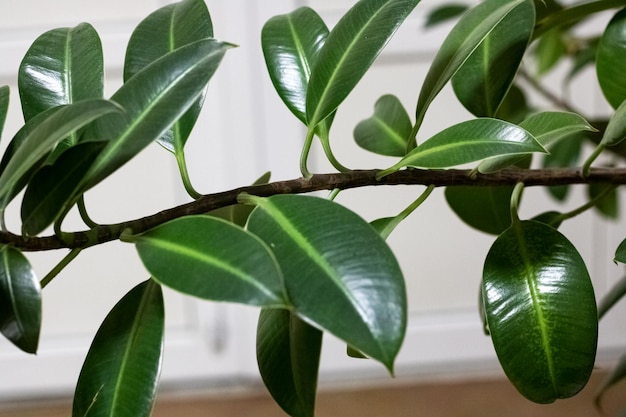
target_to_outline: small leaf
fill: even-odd
[[[37,353],[41,324],[41,312],[42,308],[41,295],[41,288],[38,280],[28,261],[20,251],[10,246],[1,246],[0,251],[0,330],[4,336],[20,349],[28,353]]]
[[[257,306],[285,306],[286,302],[283,293],[281,273],[271,253],[262,241],[239,227],[220,219],[208,216],[188,216],[171,221],[138,236],[132,238],[143,264],[157,281],[180,292],[209,300],[237,302]]]
[[[598,321],[593,287],[584,262],[574,246],[554,228],[535,221],[517,222],[499,237],[490,249],[485,262],[482,287],[488,325],[497,355],[507,377],[526,398],[539,403],[548,403],[575,395],[585,386],[594,367],[598,330]]]
[[[589,200],[594,200],[596,199],[606,192],[607,188],[610,188],[607,194],[602,197],[596,203],[594,207],[599,213],[607,218],[615,220],[619,217],[619,204],[617,190],[614,186],[605,184],[592,183],[587,187]]]
[[[432,27],[456,18],[459,17],[469,9],[468,5],[464,4],[443,4],[445,5],[438,6],[428,11],[424,25],[427,28]]]
[[[254,207],[243,204],[235,204],[233,205],[213,210],[208,213],[209,215],[220,218],[237,225],[241,227],[244,227],[250,214]],[[254,182],[253,185],[265,184],[269,182],[271,177],[271,173],[267,172]]]
[[[354,129],[354,137],[357,144],[365,149],[378,154],[390,156],[403,156],[406,154],[407,144],[412,128],[412,124],[407,112],[398,98],[392,95],[384,95],[376,102],[373,116],[360,122]]]
[[[370,225],[354,213],[331,201],[313,197],[290,195],[279,195],[268,198],[246,196],[242,200],[255,203],[257,207],[249,218],[247,228],[266,242],[272,249],[282,269],[287,292],[298,316],[323,328],[374,359],[378,360],[391,370],[405,333],[407,308],[404,280],[396,259],[386,243]]]
[[[613,108],[617,109],[626,98],[626,80],[624,76],[626,72],[626,45],[623,41],[623,34],[626,29],[626,8],[617,13],[611,20],[607,26],[599,43],[596,68],[598,80],[603,93],[605,97]]]
[[[292,417],[312,417],[314,414],[318,372],[322,341],[322,332],[308,324],[287,310],[279,309],[262,309],[258,322],[257,335],[257,360],[262,378],[271,395],[280,407]]]
[[[151,413],[157,389],[162,359],[164,327],[164,308],[161,287],[149,279],[134,288],[119,301],[107,316],[96,333],[80,373],[74,396],[72,417],[123,417],[127,416],[140,417],[148,417]]]
[[[461,220],[470,226],[483,232],[498,235],[511,226],[510,206],[510,202],[513,190],[513,186],[491,187],[468,187],[456,186],[454,187],[446,187],[445,194],[446,200],[448,204]]]
[[[614,260],[617,262],[624,263],[626,264],[626,238],[625,240],[621,242],[616,251]]]
[[[330,33],[312,69],[306,97],[307,127],[311,130],[336,110],[366,72],[400,25],[416,6],[420,0],[360,0],[344,15]]]
[[[452,84],[456,96],[466,109],[478,117],[495,117],[498,110],[513,82],[533,32],[535,21],[535,8],[531,0],[522,3],[502,19],[471,54],[452,79]]]
[[[626,277],[624,277],[615,285],[611,289],[602,299],[599,305],[598,310],[598,315],[601,320],[614,305],[626,296]]]
[[[602,138],[601,145],[606,146],[614,146],[626,139],[626,99],[611,116]]]
[[[10,91],[9,87],[5,85],[6,86],[0,86],[0,137],[1,137],[8,112],[9,103]]]
[[[537,63],[537,74],[542,75],[550,71],[567,53],[566,45],[563,38],[563,34],[560,28],[558,28],[547,32],[539,38],[535,52]]]

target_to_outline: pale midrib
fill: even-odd
[[[400,135],[388,124],[383,120],[378,117],[374,117],[373,120],[377,125],[383,129],[395,143],[403,147],[406,147],[406,140]]]

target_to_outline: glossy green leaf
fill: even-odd
[[[32,118],[17,135],[12,142],[15,143],[8,160],[3,159],[0,177],[0,208],[4,208],[19,190],[18,184],[24,186],[23,177],[31,172],[32,168],[41,163],[60,141],[67,137],[72,133],[94,121],[106,115],[115,113],[122,114],[121,109],[118,105],[110,101],[95,99],[80,102],[51,109],[43,113],[41,117]]]
[[[86,23],[82,23],[75,27],[54,29],[43,34],[31,45],[20,65],[18,76],[18,84],[24,118],[27,122],[38,114],[50,108],[62,105],[72,104],[84,100],[103,98],[104,76],[102,45],[98,34],[92,26]],[[70,143],[77,143],[76,132],[70,139]]]
[[[156,394],[162,359],[164,328],[164,307],[161,286],[149,280],[134,288],[117,303],[102,323],[95,336],[81,370],[74,396],[72,416],[77,417],[146,417],[150,416]]]
[[[528,0],[486,0],[474,7],[463,16],[447,36],[433,61],[420,90],[416,112],[416,126],[419,127],[431,103],[447,83],[456,73],[491,32],[512,12]]]
[[[536,60],[537,70],[538,75],[542,75],[550,71],[567,53],[567,48],[564,40],[564,36],[561,30],[558,28],[547,32],[540,37],[534,52]]]
[[[280,269],[270,251],[262,241],[239,227],[220,219],[208,216],[188,216],[171,221],[136,237],[132,237],[143,264],[157,281],[180,292],[209,300],[236,302],[256,306],[286,306]]]
[[[68,149],[57,158],[53,164],[43,166],[30,180],[23,198],[21,207],[22,231],[25,235],[34,236],[41,232],[55,221],[61,213],[69,198],[73,195],[82,178],[106,144],[103,140],[98,142],[83,142]]]
[[[593,183],[587,187],[588,196],[590,200],[597,200],[597,201],[594,207],[599,213],[607,218],[615,220],[615,219],[619,218],[619,201],[617,190],[614,186],[605,184]],[[608,195],[606,193],[608,188]]]
[[[550,226],[534,221],[526,221],[515,223],[497,239],[489,251],[484,266],[482,287],[488,325],[497,355],[507,377],[523,395],[534,402],[548,403],[575,395],[585,386],[594,366],[598,331],[598,320],[593,287],[584,262],[574,246],[562,235]]]
[[[505,96],[499,107],[495,118],[518,124],[524,120],[533,111],[529,104],[524,91],[520,87],[515,84],[513,84]]]
[[[210,15],[204,0],[184,0],[160,8],[148,16],[136,27],[131,36],[126,51],[124,69],[124,80],[127,81],[141,70],[156,60],[178,48],[200,40],[213,37],[213,27]],[[180,119],[156,141],[165,148],[174,153],[182,152],[186,142],[197,120],[203,104],[206,89],[204,89],[199,98]]]
[[[408,114],[399,99],[392,95],[384,95],[375,104],[373,116],[360,122],[354,129],[354,137],[357,144],[365,149],[378,154],[392,156],[403,156],[406,154],[407,144],[412,128],[412,124]]]
[[[621,242],[616,251],[614,261],[626,264],[626,238],[625,240]]]
[[[268,198],[244,197],[244,202],[252,202],[258,205],[249,218],[247,228],[268,244],[277,258],[283,272],[286,289],[298,315],[328,331],[369,356],[381,362],[391,370],[405,333],[407,308],[404,280],[396,259],[386,243],[370,225],[354,213],[331,201],[313,197],[290,195],[279,195]]]
[[[262,47],[269,74],[277,93],[292,113],[306,125],[306,96],[312,68],[327,38],[329,31],[325,23],[315,11],[308,7],[302,7],[290,13],[273,17],[264,25],[261,33]]]
[[[150,64],[125,83],[110,99],[125,107],[126,113],[105,117],[93,124],[84,134],[84,139],[108,139],[109,143],[92,167],[85,180],[85,189],[92,187],[131,159],[148,145],[163,135],[199,98],[218,66],[225,53],[233,45],[209,39],[195,42],[175,50]]]
[[[616,304],[626,296],[626,277],[623,277],[618,283],[613,286],[610,290],[602,299],[598,307],[598,315],[600,319],[604,317],[612,307]]]
[[[448,21],[459,17],[469,9],[468,4],[457,4],[451,3],[435,7],[428,12],[424,26],[428,28],[441,24]]]
[[[254,207],[239,203],[210,211],[208,214],[212,216],[220,218],[237,225],[241,227],[244,227],[250,214]],[[271,177],[271,173],[267,172],[254,182],[253,185],[257,185],[269,183]]]
[[[505,155],[521,155],[536,152],[545,152],[545,150],[529,132],[515,125],[501,120],[484,118],[471,120],[457,124],[438,133],[414,149],[396,164],[379,175],[383,176],[405,167],[436,168],[444,168],[477,161],[496,156]]]
[[[626,68],[626,45],[623,40],[624,38],[623,34],[626,29],[626,8],[616,14],[609,23],[606,28],[600,41],[596,61],[596,68],[598,80],[603,93],[605,97],[614,109],[618,108],[626,98]]]
[[[322,342],[322,332],[308,324],[287,310],[281,309],[262,309],[258,322],[256,350],[259,369],[264,383],[277,404],[292,417],[314,417],[315,402],[319,364]]]
[[[535,216],[530,220],[532,220],[543,223],[557,229],[559,228],[564,220],[564,217],[562,213],[555,211],[548,211],[539,214]]]
[[[618,106],[615,112],[611,116],[602,138],[601,143],[602,146],[614,146],[626,139],[626,99],[622,104]]]
[[[457,187],[446,187],[445,194],[446,200],[448,204],[458,217],[464,222],[475,229],[491,234],[499,235],[511,225],[510,206],[510,202],[513,190],[513,186],[491,187],[479,187],[459,186]]]
[[[533,32],[535,21],[535,9],[532,1],[525,1],[504,17],[482,41],[452,78],[452,85],[456,96],[466,109],[478,117],[494,117],[511,86],[515,77]]]
[[[340,104],[358,83],[403,21],[418,4],[420,0],[360,0],[346,13],[331,31],[316,60],[312,69],[306,97],[306,107],[307,123],[310,130],[335,111]]]
[[[557,143],[561,140],[580,132],[596,130],[583,118],[579,114],[563,112],[542,112],[530,116],[518,125],[534,136],[537,141],[545,147],[547,147]],[[492,158],[480,163],[478,169],[482,173],[491,173],[515,164],[524,156],[515,155]]]
[[[6,86],[0,86],[0,137],[1,137],[8,112],[10,93],[9,87],[5,85]]]
[[[616,367],[605,378],[602,382],[597,390],[595,401],[596,405],[600,406],[601,403],[604,396],[610,388],[614,386],[618,383],[626,378],[626,355],[623,355],[619,360]],[[623,416],[623,413],[618,415]]]
[[[19,250],[9,246],[1,246],[0,251],[0,330],[4,336],[20,349],[28,353],[37,353],[41,324],[42,303],[41,298],[41,288],[38,280],[29,262]]]

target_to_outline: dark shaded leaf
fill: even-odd
[[[511,226],[510,206],[510,202],[513,190],[513,186],[494,187],[460,187],[446,187],[445,194],[446,200],[448,204],[461,220],[470,226],[486,233],[498,235]]]
[[[495,117],[515,124],[519,124],[533,111],[529,105],[524,92],[520,87],[515,84],[513,84],[502,101],[499,107]]]
[[[565,140],[556,143],[550,146],[550,154],[544,156],[542,163],[544,168],[557,168],[572,167],[577,165],[581,156],[582,146],[585,136],[582,134],[575,134]],[[562,201],[566,198],[571,187],[569,186],[553,186],[547,188],[548,192],[557,200]]]
[[[614,186],[603,184],[593,183],[587,187],[589,200],[599,199],[594,207],[599,213],[607,218],[615,220],[619,217],[619,204],[617,190]],[[602,196],[601,195],[606,193],[607,188],[611,188],[606,195]]]
[[[624,75],[626,72],[626,45],[623,41],[624,37],[623,34],[626,29],[626,8],[616,14],[608,24],[599,43],[596,68],[598,80],[605,97],[614,109],[618,108],[626,98],[626,79]]]
[[[626,240],[625,240],[621,242],[616,251],[614,261],[622,263],[626,263]]]
[[[372,152],[383,155],[403,157],[406,153],[408,140],[412,129],[412,124],[408,114],[399,99],[392,95],[384,95],[375,104],[373,116],[360,122],[354,129],[354,137],[357,144],[361,147]]]
[[[0,86],[0,138],[3,132],[4,126],[8,112],[10,93],[9,87],[5,85],[6,86]]]
[[[426,20],[424,25],[426,28],[435,26],[448,21],[459,17],[469,9],[468,4],[443,4],[445,5],[438,6],[430,10],[426,16]]]
[[[536,216],[531,219],[532,220],[543,223],[557,229],[559,228],[563,221],[563,214],[559,212],[555,211],[549,211],[540,214]]]

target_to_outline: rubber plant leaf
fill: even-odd
[[[108,314],[95,335],[81,370],[74,395],[72,417],[121,417],[125,416],[142,417],[150,416],[156,395],[162,360],[164,331],[164,305],[161,287],[150,279],[136,286],[121,299]]]
[[[511,86],[516,75],[532,35],[535,23],[535,8],[532,0],[528,0],[521,3],[501,20],[483,40],[452,78],[452,85],[456,96],[466,109],[477,117],[495,117],[499,108]]]
[[[10,246],[1,246],[0,251],[0,330],[4,336],[20,349],[25,352],[33,354],[37,352],[41,325],[41,314],[42,310],[41,289],[38,279],[29,262],[19,250]]]
[[[510,206],[510,202],[513,191],[513,186],[484,187],[472,187],[460,186],[458,187],[446,187],[445,192],[445,197],[448,204],[455,213],[463,222],[476,229],[489,234],[498,235],[511,226]]]
[[[128,80],[149,64],[176,49],[196,41],[213,37],[213,27],[211,17],[204,0],[185,0],[167,5],[157,10],[144,19],[134,30],[127,45],[124,68],[124,81]],[[206,91],[206,87],[198,99],[180,119],[156,141],[162,146],[173,153],[182,152],[186,142],[197,120],[203,104]]]
[[[125,107],[126,114],[113,115],[103,118],[89,127],[82,136],[86,139],[106,139],[110,142],[95,162],[85,179],[84,190],[92,187],[131,159],[152,142],[159,138],[198,100],[221,61],[225,53],[233,45],[210,39],[198,41],[177,49],[151,63],[125,83],[110,99]]]
[[[608,219],[615,220],[619,218],[619,199],[617,190],[614,186],[600,183],[594,183],[587,186],[587,194],[590,201],[596,201],[594,208],[596,212]]]
[[[567,53],[567,46],[563,32],[561,28],[555,28],[541,35],[537,43],[534,53],[536,58],[537,72],[538,75],[544,75],[554,68],[558,63]]]
[[[86,23],[82,23],[75,27],[54,29],[43,34],[31,45],[21,63],[18,72],[18,84],[24,118],[27,122],[40,113],[53,107],[74,103],[84,100],[103,98],[104,74],[102,45],[98,34],[92,26]],[[79,141],[75,131],[68,140],[71,145]]]
[[[598,307],[598,314],[600,319],[603,318],[614,305],[626,296],[626,276],[617,283],[611,289],[602,299]]]
[[[2,135],[8,112],[10,93],[9,87],[5,85],[6,86],[0,86],[0,137]]]
[[[445,39],[431,65],[423,83],[419,94],[416,112],[416,126],[419,127],[431,103],[443,88],[494,29],[510,14],[514,12],[517,7],[522,6],[528,0],[485,0],[464,14]]]
[[[73,196],[82,178],[89,169],[95,159],[107,143],[103,141],[83,142],[64,151],[51,165],[45,165],[34,174],[27,187],[21,204],[22,231],[25,236],[34,236],[42,232],[62,214],[63,209],[68,203],[67,199]]]
[[[26,124],[9,145],[12,149],[0,165],[2,170],[0,176],[0,209],[4,209],[17,192],[25,185],[24,176],[32,172],[33,168],[42,163],[59,142],[81,128],[102,117],[112,113],[122,114],[123,112],[120,106],[114,102],[100,99],[82,101],[68,105],[53,108],[41,113],[42,117],[36,117]]]
[[[168,222],[145,233],[132,238],[143,264],[157,281],[180,292],[209,300],[234,302],[256,306],[287,306],[284,294],[280,270],[271,252],[261,240],[237,226],[224,220],[209,216],[188,216]]]
[[[357,84],[401,24],[416,6],[420,0],[360,0],[345,14],[331,31],[318,56],[311,71],[311,76],[306,95],[306,120],[310,131],[335,111]]]
[[[257,204],[248,221],[247,228],[266,242],[275,255],[283,272],[285,285],[296,314],[305,320],[328,331],[369,356],[381,362],[391,371],[405,333],[407,309],[404,279],[394,255],[379,234],[366,222],[356,214],[329,200],[314,197],[290,195],[281,195],[265,198],[248,196],[242,198],[245,202]]]
[[[375,104],[373,116],[360,122],[354,129],[354,137],[357,144],[361,147],[372,152],[383,155],[401,157],[406,155],[408,139],[411,133],[412,125],[409,115],[402,104],[396,96],[390,95],[383,95]]]
[[[438,133],[414,149],[392,167],[378,174],[383,176],[405,167],[436,168],[444,168],[477,161],[496,156],[507,155],[522,155],[537,152],[546,152],[542,145],[528,132],[519,126],[497,119],[482,118],[484,119],[473,119],[450,127]]]
[[[239,203],[236,204],[210,211],[208,214],[212,216],[220,218],[235,224],[241,227],[244,227],[250,214],[254,207]],[[257,179],[253,184],[254,185],[268,184],[271,177],[271,172],[267,172]]]
[[[517,221],[498,238],[489,251],[484,265],[482,285],[483,297],[488,326],[497,355],[506,375],[520,393],[530,400],[539,403],[548,403],[575,395],[586,385],[594,365],[598,332],[598,319],[593,287],[583,259],[572,244],[553,227],[534,221]]]
[[[615,254],[614,261],[626,264],[626,239],[620,243],[620,244],[617,249]]]
[[[277,404],[289,415],[295,417],[314,417],[314,415],[319,365],[323,333],[318,329],[308,324],[286,309],[262,309],[258,321],[256,342],[257,360],[260,372],[265,385]]]
[[[601,146],[614,146],[626,139],[626,100],[618,106],[616,110],[611,116],[607,125],[601,141]]]
[[[606,99],[614,109],[618,108],[626,98],[626,80],[623,75],[626,71],[626,63],[624,59],[626,52],[626,46],[623,41],[623,34],[626,29],[626,8],[617,13],[611,20],[607,26],[601,38],[598,48],[596,59],[596,68],[598,80],[602,91]]]
[[[519,126],[527,131],[534,136],[537,141],[546,148],[551,146],[566,138],[571,137],[577,133],[584,132],[592,132],[596,130],[589,122],[579,115],[575,113],[563,112],[554,112],[550,111],[533,114],[522,121]],[[482,173],[492,173],[517,163],[525,156],[514,155],[491,158],[480,163],[478,169]]]
[[[451,3],[435,7],[429,11],[425,19],[424,27],[429,28],[460,17],[464,13],[469,9],[468,5],[464,4],[459,4]]]

